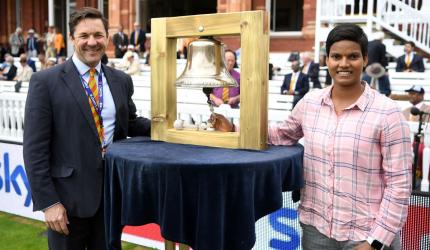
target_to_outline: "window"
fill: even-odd
[[[266,2],[271,5],[266,9],[270,9],[271,18],[270,21],[270,27],[271,31],[281,32],[284,31],[301,31],[303,22],[303,0],[287,0],[289,1],[281,0],[271,0]]]
[[[139,12],[138,14],[141,24],[144,24],[143,28],[150,32],[150,26],[149,22],[151,18],[162,17],[182,16],[187,15],[208,14],[217,12],[217,0],[201,0],[197,1],[187,0],[139,0]]]

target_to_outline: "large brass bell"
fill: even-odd
[[[190,88],[203,88],[226,87],[237,87],[239,86],[235,79],[231,76],[225,66],[224,59],[224,48],[222,43],[212,38],[201,38],[191,42],[188,46],[186,67],[180,76],[176,81],[176,85],[178,86]]]

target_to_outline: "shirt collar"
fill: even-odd
[[[90,70],[90,67],[88,66],[79,59],[76,55],[77,54],[73,54],[72,59],[72,60],[76,67],[80,75],[83,76]],[[100,72],[101,68],[101,62],[99,62],[96,66],[95,68],[97,72]]]
[[[422,106],[424,102],[422,101],[420,102],[415,105],[414,106],[419,109],[421,109]]]
[[[355,107],[359,108],[360,110],[364,111],[367,105],[368,104],[372,94],[372,91],[370,87],[365,81],[361,81],[361,84],[364,84],[365,88],[363,92],[356,102],[352,104],[348,107],[345,109],[351,109]],[[329,105],[333,105],[331,94],[333,88],[333,84],[329,87],[324,89],[322,94],[321,97],[321,103],[324,104]]]

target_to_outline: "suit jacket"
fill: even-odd
[[[31,37],[33,38],[27,38],[26,44],[27,48],[27,50],[30,50],[30,40],[33,40],[33,44],[34,48],[32,48],[36,50],[38,54],[40,53],[38,43],[38,39],[35,37]]]
[[[424,72],[425,70],[423,59],[421,56],[415,53],[414,54],[412,61],[409,66],[409,69],[416,72]],[[405,62],[405,54],[397,59],[396,72],[402,72],[408,69]]]
[[[93,216],[99,207],[103,192],[103,171],[101,145],[90,109],[88,98],[82,85],[79,74],[71,59],[65,63],[34,74],[30,82],[25,111],[25,126],[23,147],[24,161],[31,189],[35,211],[44,209],[60,201],[65,207],[69,215],[84,218]],[[150,120],[136,117],[136,108],[131,98],[133,93],[133,84],[131,78],[124,73],[106,66],[102,64],[102,69],[104,73],[114,100],[116,111],[116,119],[113,140],[125,139],[127,136],[150,135]]]
[[[131,34],[130,39],[130,44],[134,45],[136,47],[138,45],[140,46],[139,50],[140,52],[144,52],[145,50],[145,46],[146,36],[145,32],[141,29],[140,28],[138,35],[138,40],[136,45],[135,40],[136,33],[135,29]]]
[[[115,33],[113,37],[113,43],[115,47],[115,57],[117,58],[121,58],[124,56],[125,52],[120,49],[121,46],[126,46],[127,48],[128,42],[128,36],[124,33],[123,32],[123,37],[122,39],[119,33]]]
[[[309,91],[309,80],[307,75],[302,73],[300,73],[298,78],[297,79],[295,87],[295,91],[293,101],[293,107],[297,104],[300,99]],[[281,87],[281,94],[286,90],[288,91],[290,87],[290,83],[292,75],[292,73],[285,75],[283,83]]]
[[[411,117],[410,114],[411,114],[410,112],[412,107],[410,107],[402,111],[403,114],[407,121],[408,121],[412,120],[409,118]],[[426,113],[430,113],[430,105],[423,103],[420,109],[422,111]],[[430,116],[428,114],[425,114],[422,116],[423,122],[430,122]],[[417,119],[416,122],[419,119],[417,115],[415,118]],[[413,119],[412,121],[414,121]]]
[[[313,84],[313,88],[321,88],[321,84],[319,80],[319,64],[314,62],[310,62],[309,68],[308,68],[308,73],[302,72],[308,75],[308,77]],[[303,67],[301,67],[301,72],[303,69]]]
[[[385,69],[388,65],[388,61],[386,57],[386,46],[379,40],[374,40],[368,43],[368,65],[370,65],[375,62],[380,63]]]
[[[16,77],[17,71],[17,67],[14,65],[12,65],[9,70],[5,77],[7,78],[5,80],[11,81]]]

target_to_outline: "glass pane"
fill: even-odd
[[[271,8],[272,18],[271,29],[274,31],[300,31],[302,27],[303,19],[303,0],[291,0],[287,1],[277,0],[272,0],[271,3],[272,3]],[[273,8],[277,9],[274,14],[273,16]]]

